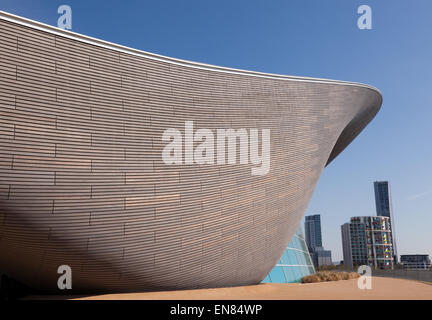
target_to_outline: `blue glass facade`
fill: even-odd
[[[302,277],[308,275],[315,273],[315,270],[300,226],[296,232],[284,253],[276,265],[263,281],[265,283],[291,283],[300,282]]]

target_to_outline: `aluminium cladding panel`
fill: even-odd
[[[342,83],[267,77],[200,68],[156,60],[144,54],[135,55],[81,41],[0,19],[0,271],[33,287],[50,290],[57,290],[57,267],[65,264],[71,266],[73,274],[73,289],[79,291],[128,291],[230,286],[260,283],[275,265],[295,232],[322,171],[330,158],[340,153],[373,117],[381,106],[381,95],[371,88]],[[265,176],[251,176],[252,164],[166,166],[160,157],[165,144],[161,139],[165,128],[176,128],[184,132],[184,122],[194,120],[194,128],[254,128],[271,130],[271,171]]]

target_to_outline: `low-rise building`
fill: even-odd
[[[411,254],[407,255],[401,255],[401,262],[404,268],[405,269],[426,270],[430,270],[431,268],[431,260],[428,254]]]
[[[315,266],[319,267],[332,265],[331,250],[326,250],[325,251],[323,247],[316,247],[314,252],[310,254],[312,255],[311,256]]]

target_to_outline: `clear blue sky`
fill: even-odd
[[[432,253],[432,0],[405,1],[397,0],[283,0],[261,1],[245,0],[99,1],[1,0],[0,9],[53,25],[57,23],[57,7],[62,4],[71,5],[73,13],[73,31],[143,50],[174,57],[218,65],[273,73],[328,78],[368,83],[381,89],[384,99],[383,107],[377,116],[361,135],[324,171],[307,210],[307,214],[321,213],[323,222],[323,239],[325,247],[333,251],[333,261],[342,259],[340,225],[348,221],[351,216],[375,214],[373,180],[390,180],[392,191],[399,254],[418,253]],[[373,30],[358,30],[357,25],[357,8],[363,4],[371,5],[373,12]]]

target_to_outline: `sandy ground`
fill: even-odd
[[[115,294],[110,294],[90,296],[39,296],[27,297],[27,299],[73,299],[96,300],[235,300],[263,300],[267,299],[276,300],[320,300],[324,299],[335,300],[364,300],[387,299],[413,299],[432,300],[432,283],[421,282],[417,281],[391,278],[373,277],[372,282],[372,289],[368,290],[362,290],[358,288],[357,283],[358,279],[319,283],[305,284],[263,284],[248,286],[225,288],[171,291]]]

